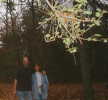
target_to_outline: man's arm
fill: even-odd
[[[16,95],[16,91],[17,81],[15,78],[13,85],[13,94]]]

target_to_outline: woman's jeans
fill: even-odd
[[[30,91],[17,91],[17,94],[16,95],[18,96],[18,100],[32,100],[32,92]]]
[[[33,100],[43,100],[42,95],[43,94],[38,94],[38,95],[33,97]]]

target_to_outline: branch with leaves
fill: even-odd
[[[88,8],[90,9],[86,8],[88,7],[88,3],[87,0],[74,0],[75,4],[71,7],[70,8],[63,5],[65,2],[63,3],[57,2],[57,0],[54,1],[54,3],[52,3],[48,0],[45,0],[46,2],[47,7],[42,7],[45,5],[41,5],[41,9],[40,7],[41,12],[44,11],[42,12],[46,13],[46,17],[43,18],[41,22],[39,22],[40,26],[42,26],[44,31],[42,32],[44,33],[46,42],[54,41],[58,38],[62,39],[66,46],[66,48],[73,50],[73,49],[70,48],[75,48],[74,45],[75,44],[80,43],[78,42],[83,43],[82,41],[84,40],[89,41],[95,41],[93,37],[85,38],[83,37],[87,32],[89,30],[94,26],[99,26],[101,22],[101,19],[103,15],[106,11],[102,10],[98,8],[97,8],[94,16],[93,13],[92,9]],[[97,38],[97,41],[102,41],[102,39],[98,40]]]

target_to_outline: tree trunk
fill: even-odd
[[[94,95],[92,86],[91,71],[92,66],[91,68],[90,56],[88,54],[88,50],[89,52],[87,43],[83,43],[85,44],[80,45],[79,51],[80,49],[79,53],[80,51],[80,61],[81,67],[82,77],[84,92],[84,100],[94,100]]]
[[[42,39],[41,35],[41,31],[37,30],[36,28],[38,27],[39,15],[38,16],[36,12],[35,9],[36,11],[35,7],[36,7],[35,3],[36,1],[35,0],[31,0],[30,2],[29,0],[31,15],[32,17],[31,22],[32,20],[32,25],[31,30],[32,28],[30,35],[31,33],[30,39],[31,41],[29,43],[29,53],[31,57],[31,62],[34,63],[39,63],[41,59],[42,50],[41,49],[42,40],[41,37]]]

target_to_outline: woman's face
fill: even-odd
[[[41,69],[39,65],[35,65],[34,69],[36,70],[34,71],[40,72],[40,68]]]

